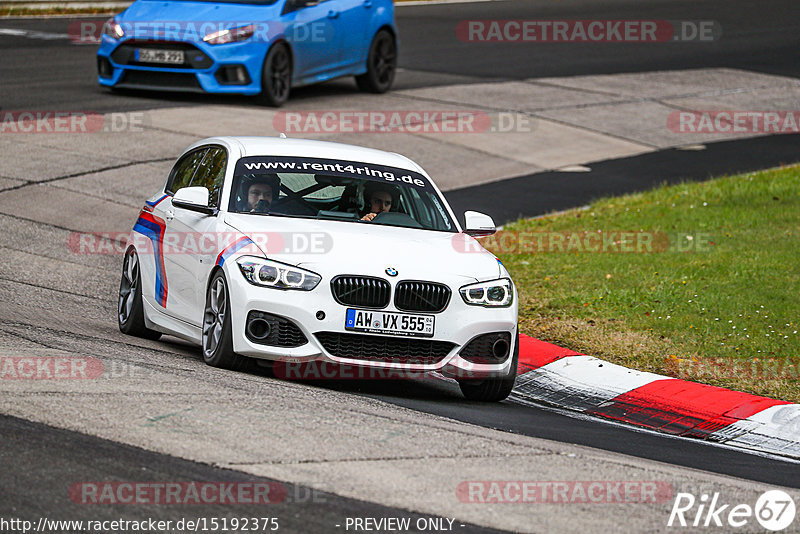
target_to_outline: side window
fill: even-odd
[[[205,148],[189,153],[179,160],[171,172],[166,189],[166,193],[174,194],[177,190],[190,185],[196,169],[207,149]]]
[[[191,183],[192,186],[201,186],[206,187],[209,191],[209,205],[219,207],[219,198],[224,182],[227,159],[227,152],[222,148],[210,147],[199,165],[199,167]]]

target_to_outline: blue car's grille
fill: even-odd
[[[201,90],[201,87],[195,75],[191,73],[126,70],[117,84],[118,87],[143,88],[154,89],[168,89]]]

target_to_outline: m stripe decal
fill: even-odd
[[[217,258],[216,265],[220,266],[224,265],[226,259],[244,247],[254,243],[251,239],[246,236],[243,236],[227,247],[221,251]]]
[[[145,201],[145,204],[151,207],[152,208],[156,206],[170,195],[166,194],[165,194],[162,196],[154,201]]]
[[[165,271],[163,244],[163,239],[165,228],[165,222],[151,213],[142,210],[137,221],[134,226],[133,230],[149,238],[152,244],[153,250],[155,257],[156,278],[155,283],[155,299],[161,306],[166,308],[168,289]]]

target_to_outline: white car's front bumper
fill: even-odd
[[[292,362],[328,361],[339,364],[420,372],[438,370],[447,376],[464,377],[506,376],[510,369],[517,339],[517,300],[516,289],[512,305],[504,308],[490,308],[467,305],[458,293],[459,288],[449,284],[452,294],[447,307],[441,313],[429,314],[418,312],[412,313],[435,316],[435,329],[433,338],[412,338],[416,340],[431,340],[452,343],[451,349],[431,363],[411,363],[393,355],[357,355],[342,357],[329,353],[315,334],[324,332],[373,336],[378,334],[353,332],[345,329],[346,309],[357,307],[338,304],[332,294],[328,279],[324,279],[313,291],[287,291],[255,286],[247,282],[236,269],[226,269],[232,304],[231,315],[234,352],[254,358]],[[305,344],[295,347],[271,346],[251,341],[245,333],[247,318],[251,311],[264,312],[290,320],[299,328],[308,340]],[[458,353],[476,336],[497,332],[508,332],[510,344],[507,358],[497,363],[475,363],[461,357]],[[395,308],[393,302],[379,311],[409,313]],[[369,357],[388,356],[387,361],[369,359]],[[409,339],[403,336],[388,336],[394,338]]]

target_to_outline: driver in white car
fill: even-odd
[[[367,204],[369,211],[360,219],[363,221],[372,221],[378,214],[390,211],[393,205],[394,199],[393,191],[387,186],[368,184],[364,194],[365,199],[368,199]]]
[[[245,197],[247,200],[247,211],[251,213],[267,213],[272,203],[277,196],[280,180],[277,175],[257,175],[249,181],[244,182],[243,186],[247,188]]]

